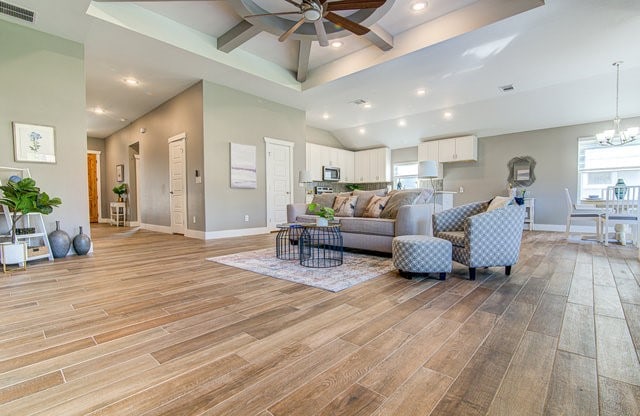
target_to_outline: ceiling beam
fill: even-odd
[[[300,40],[299,43],[298,66],[296,78],[298,82],[304,82],[306,79],[308,70],[310,55],[312,40]]]
[[[393,48],[394,37],[377,24],[376,24],[369,26],[370,31],[366,34],[362,36],[371,42],[380,49],[384,51],[387,51]]]
[[[217,48],[221,51],[227,53],[238,47],[255,36],[262,31],[262,30],[246,21],[242,21],[231,29],[219,37],[217,41]]]

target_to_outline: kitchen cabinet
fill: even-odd
[[[448,139],[438,140],[438,161],[443,163],[465,161],[477,161],[477,136],[463,136],[465,137],[460,137]]]
[[[354,152],[346,150],[339,149],[338,156],[338,166],[341,170],[341,177],[340,182],[345,183],[350,183],[354,182],[355,178],[354,165]]]
[[[355,182],[362,183],[387,182],[391,182],[391,154],[389,148],[379,148],[355,152],[354,161]]]
[[[423,142],[418,145],[418,162],[429,160],[439,161],[439,142],[442,140],[433,140],[431,141]],[[438,177],[435,179],[443,179],[444,168],[442,163],[439,163],[438,168]]]
[[[323,166],[339,167],[341,171],[341,178],[340,182],[354,182],[354,152],[342,149],[319,145],[311,143],[306,143],[306,169],[310,171],[313,181],[322,181]]]

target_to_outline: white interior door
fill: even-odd
[[[264,138],[267,142],[266,147],[267,211],[267,227],[270,229],[275,229],[276,224],[285,223],[287,219],[287,204],[293,203],[292,186],[292,153],[293,143],[279,140]]]
[[[171,221],[171,233],[185,234],[186,230],[186,166],[185,143],[185,134],[169,139],[170,175],[170,199]]]

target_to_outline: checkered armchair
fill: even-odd
[[[475,272],[477,267],[486,267],[505,266],[505,274],[510,275],[511,266],[517,262],[519,256],[525,212],[524,206],[512,205],[486,213],[489,202],[476,202],[451,209],[433,215],[433,236],[450,241],[453,245],[452,252],[453,260],[469,267],[469,276],[471,280],[475,280]]]

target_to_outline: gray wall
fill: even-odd
[[[305,155],[305,112],[205,81],[204,86],[204,152],[205,164],[204,177],[206,204],[207,231],[262,227],[266,226],[265,144],[264,137],[294,142],[293,177],[297,181],[298,170],[303,170],[306,162]],[[257,189],[230,189],[230,142],[257,146]],[[304,202],[304,188],[299,187],[294,183],[294,200]],[[244,215],[249,215],[250,222],[244,222]]]
[[[344,149],[344,147],[341,143],[331,132],[310,126],[306,126],[306,138],[307,142],[325,146]]]
[[[45,223],[49,231],[55,229],[55,220],[61,220],[61,227],[73,237],[78,231],[78,226],[83,226],[86,234],[90,232],[89,227],[86,155],[87,148],[85,102],[84,50],[81,44],[66,40],[4,21],[0,21],[0,147],[0,166],[29,168],[39,187],[51,196],[59,196],[62,200],[62,205],[54,210],[52,214],[44,217]],[[12,121],[55,126],[56,164],[14,162]]]
[[[611,128],[611,121],[577,125],[496,136],[479,138],[478,143],[478,162],[470,162],[448,163],[444,164],[444,190],[458,191],[461,185],[464,189],[464,193],[455,195],[455,206],[475,201],[488,199],[496,195],[506,195],[508,173],[507,164],[511,158],[521,156],[532,156],[536,161],[535,175],[537,181],[527,189],[531,197],[535,197],[535,223],[540,224],[561,225],[566,224],[566,215],[567,211],[564,196],[564,188],[568,188],[575,201],[578,185],[577,162],[578,156],[577,141],[579,137],[591,136],[600,131]],[[624,119],[622,124],[627,127],[640,125],[640,118]],[[391,154],[401,154],[398,149]],[[403,153],[409,150],[401,149]]]
[[[101,152],[99,157],[100,163],[100,167],[101,189],[98,190],[101,198],[101,205],[99,208],[99,218],[109,218],[109,208],[108,201],[104,199],[107,191],[111,191],[106,186],[106,154],[105,139],[99,138],[87,137],[87,150],[99,151]]]
[[[124,181],[130,185],[135,177],[131,174],[133,159],[132,145],[139,144],[141,170],[140,174],[141,184],[140,194],[141,206],[141,215],[137,216],[133,213],[133,217],[142,223],[163,226],[170,226],[169,185],[169,166],[168,139],[181,133],[186,133],[187,187],[188,194],[187,207],[188,229],[193,230],[204,231],[205,222],[204,203],[204,185],[195,183],[194,173],[196,169],[203,171],[204,165],[203,154],[202,83],[199,82],[106,139],[106,175],[104,179],[107,194],[103,194],[104,202],[115,201],[117,197],[111,190],[116,184],[116,164],[123,164],[125,168]],[[145,129],[144,133],[139,132],[141,128]],[[194,215],[197,222],[191,221]],[[135,195],[129,195],[133,201]],[[136,204],[132,201],[133,209]]]

